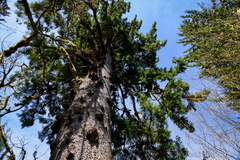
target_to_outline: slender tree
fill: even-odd
[[[11,56],[18,48],[25,47],[20,52],[29,59],[29,67],[24,68],[21,72],[16,72],[15,77],[22,77],[17,85],[18,89],[14,95],[21,101],[17,105],[25,107],[19,115],[23,127],[32,126],[37,119],[45,125],[40,135],[41,139],[47,138],[51,148],[51,160],[68,159],[102,159],[185,159],[187,152],[178,137],[176,141],[171,139],[167,126],[167,119],[169,118],[182,129],[186,129],[192,132],[194,128],[185,116],[193,107],[193,96],[188,93],[189,85],[176,77],[185,70],[185,62],[180,60],[175,60],[176,66],[169,69],[157,67],[158,60],[157,51],[166,44],[166,41],[157,41],[156,24],[155,22],[149,32],[144,35],[139,31],[142,23],[135,17],[131,22],[123,16],[130,10],[130,4],[120,0],[85,0],[45,1],[29,4],[26,0],[22,0],[17,3],[19,17],[28,19],[27,23],[29,30],[29,35],[15,45],[2,52],[1,58]]]

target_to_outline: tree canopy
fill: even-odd
[[[217,81],[219,85],[223,87],[224,92],[224,96],[220,99],[216,99],[216,101],[227,101],[230,106],[235,109],[239,110],[240,87],[239,83],[240,65],[240,56],[239,52],[240,48],[240,2],[237,0],[211,0],[212,3],[210,5],[206,4],[199,4],[202,10],[190,10],[186,11],[187,15],[183,16],[184,20],[180,28],[180,33],[179,35],[183,37],[179,42],[185,45],[190,45],[190,48],[186,51],[187,55],[185,57],[189,63],[194,66],[199,66],[201,72],[200,77],[208,77],[212,78]]]
[[[11,56],[17,52],[23,54],[29,61],[28,65],[22,66],[20,70],[10,77],[16,87],[14,94],[19,102],[14,105],[23,108],[19,116],[23,127],[32,126],[37,120],[44,125],[43,130],[38,135],[43,141],[46,137],[49,143],[53,141],[61,126],[62,115],[73,114],[69,108],[73,101],[79,88],[87,75],[91,81],[99,80],[97,69],[102,67],[106,59],[106,52],[111,53],[112,60],[110,97],[106,97],[111,107],[111,118],[112,154],[115,159],[186,159],[187,151],[182,145],[180,139],[173,140],[168,129],[168,119],[172,120],[180,129],[186,129],[193,133],[194,128],[192,123],[188,121],[186,114],[193,109],[193,101],[195,97],[189,93],[189,85],[181,79],[177,78],[178,74],[184,72],[186,63],[182,59],[174,60],[176,65],[168,69],[158,67],[157,51],[166,45],[166,41],[157,40],[157,33],[156,23],[153,23],[152,27],[148,33],[144,34],[140,32],[142,22],[137,20],[137,16],[130,21],[122,16],[130,10],[130,4],[120,0],[89,0],[42,1],[29,4],[26,0],[17,1],[18,17],[23,19],[27,18],[26,24],[28,28],[28,32],[23,39],[8,49],[2,52],[1,59]],[[94,95],[94,91],[89,91],[88,96]],[[101,81],[97,81],[96,85],[102,86]],[[101,120],[101,117],[96,117]]]

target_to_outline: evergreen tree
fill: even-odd
[[[51,160],[68,159],[102,159],[106,160],[113,159],[186,159],[187,151],[182,145],[179,139],[175,141],[171,139],[170,132],[167,128],[167,119],[171,119],[179,128],[194,131],[192,124],[187,120],[186,115],[193,107],[192,96],[188,93],[189,85],[176,76],[185,71],[185,61],[175,60],[176,66],[169,69],[157,67],[157,51],[166,45],[166,41],[157,40],[156,23],[153,24],[149,32],[144,35],[139,31],[142,23],[135,17],[131,22],[122,16],[130,10],[130,4],[120,0],[80,0],[50,1],[34,2],[29,5],[26,0],[22,0],[17,3],[19,17],[28,16],[29,36],[8,50],[3,51],[2,57],[12,55],[19,47],[28,46],[20,51],[29,59],[29,65],[12,76],[18,79],[18,88],[15,95],[19,100],[18,106],[25,106],[19,116],[23,127],[31,126],[37,120],[45,125],[39,135],[42,140],[47,138],[51,148]]]
[[[211,0],[211,5],[199,4],[201,8],[201,11],[193,10],[186,11],[187,15],[183,16],[184,20],[180,28],[180,36],[184,37],[180,40],[180,44],[181,43],[192,46],[185,52],[189,53],[184,57],[188,60],[188,62],[194,66],[199,66],[201,71],[201,77],[209,77],[215,79],[219,85],[223,87],[224,92],[225,96],[221,99],[215,99],[218,101],[227,101],[229,106],[239,111],[240,101],[239,103],[240,93],[240,87],[239,83],[240,79],[239,75],[240,73],[240,53],[239,55],[240,47],[239,43],[240,41],[240,29],[239,31],[240,23],[240,0]]]

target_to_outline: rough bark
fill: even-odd
[[[57,122],[61,127],[58,132],[55,141],[51,145],[51,155],[50,160],[108,160],[112,159],[111,150],[110,123],[110,102],[109,104],[110,96],[110,80],[112,59],[110,51],[108,51],[103,61],[98,63],[94,69],[93,69],[84,77],[82,82],[79,87],[76,91],[76,95],[71,105],[68,110],[57,118]]]

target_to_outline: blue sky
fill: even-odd
[[[159,65],[162,67],[167,67],[171,66],[172,57],[178,57],[183,55],[183,53],[187,48],[181,45],[176,43],[180,37],[177,35],[179,26],[180,26],[182,20],[180,17],[181,15],[185,15],[184,11],[192,9],[198,9],[197,2],[210,2],[207,0],[130,0],[132,6],[130,12],[127,16],[128,16],[130,21],[136,14],[139,20],[143,20],[143,23],[141,31],[146,32],[150,29],[154,21],[158,22],[157,23],[158,35],[158,39],[163,40],[167,40],[168,42],[166,46],[157,53],[160,58]],[[39,155],[43,154],[47,149],[44,143],[40,144],[39,140],[37,139],[37,135],[38,129],[42,129],[41,128],[40,124],[30,128],[21,129],[17,119],[16,119],[14,114],[4,117],[4,122],[8,122],[9,126],[13,132],[12,136],[16,139],[17,137],[21,138],[23,136],[31,142],[26,146],[27,151],[30,151],[27,159],[31,160],[32,154],[36,146],[41,145],[39,149]],[[12,12],[11,17],[7,18],[7,23],[0,24],[0,41],[5,40],[2,47],[5,49],[9,46],[20,40],[23,34],[26,30],[24,25],[18,25],[16,22],[16,18]],[[44,160],[48,159],[49,153],[48,151],[40,160]],[[190,157],[189,159],[194,160],[200,158],[194,157]],[[16,1],[10,1],[11,4]]]
[[[158,52],[160,59],[159,65],[163,67],[170,66],[172,61],[172,57],[178,57],[183,55],[183,51],[185,51],[187,47],[184,47],[180,44],[175,43],[179,40],[179,36],[177,34],[182,20],[181,15],[185,15],[184,11],[192,9],[198,9],[197,2],[204,2],[204,0],[133,0],[130,1],[132,5],[131,12],[129,17],[134,17],[134,15],[138,15],[138,19],[143,20],[142,31],[147,32],[151,27],[153,22],[156,21],[157,23],[158,35],[158,39],[163,40],[168,40],[167,45]]]

